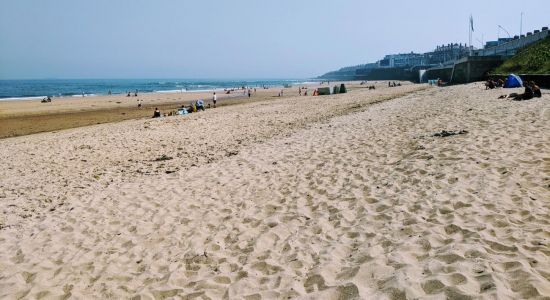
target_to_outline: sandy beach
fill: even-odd
[[[257,88],[250,98],[241,90],[235,90],[228,94],[221,90],[205,92],[161,93],[140,93],[137,97],[121,95],[82,97],[54,97],[51,103],[42,103],[38,100],[0,100],[0,138],[25,135],[42,132],[48,132],[65,129],[134,119],[151,117],[154,109],[158,107],[164,114],[177,109],[182,105],[187,105],[199,99],[203,99],[206,105],[212,105],[213,92],[216,92],[218,100],[217,106],[233,105],[237,104],[268,100],[278,96],[279,92],[283,91],[283,98],[298,95],[298,86],[290,88],[272,87],[267,89]],[[313,90],[321,85],[318,84],[302,85]],[[344,82],[353,86],[358,84],[353,82]],[[137,103],[141,103],[142,107],[138,107]]]
[[[132,115],[132,120],[111,119],[108,124],[83,123],[71,129],[0,139],[0,298],[151,299],[546,299],[550,298],[550,93],[544,89],[542,98],[519,102],[497,97],[522,89],[485,91],[481,82],[442,88],[409,84],[391,88],[380,82],[374,91],[355,85],[348,94],[301,98],[288,92],[282,99],[266,93],[251,102],[241,102],[185,116],[150,119]],[[112,112],[117,101],[98,97],[96,107],[69,107],[90,113],[99,108]],[[148,104],[172,106],[186,100],[169,95]],[[0,102],[0,121],[12,118]],[[39,115],[67,113],[57,108]],[[135,99],[120,109],[131,109]],[[22,107],[17,116],[33,109]]]

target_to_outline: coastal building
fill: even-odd
[[[470,49],[466,44],[458,43],[452,43],[450,44],[437,46],[433,51],[425,53],[413,53],[415,52],[407,53],[386,55],[382,60],[378,61],[378,68],[402,68],[420,66],[430,66],[443,65],[457,60],[468,55]]]
[[[498,40],[494,41],[487,41],[484,47],[484,49],[486,49],[498,46],[508,42],[514,39],[512,38],[499,38]]]
[[[412,52],[410,53],[396,54],[386,55],[383,59],[378,62],[378,67],[383,68],[394,68],[411,67],[419,65],[425,65],[425,56],[426,55]]]
[[[452,43],[445,45],[437,46],[435,50],[431,52],[425,53],[427,61],[427,65],[444,65],[450,63],[468,55],[470,48],[466,44],[458,43]]]
[[[374,67],[366,68],[358,68],[355,72],[355,78],[363,80],[384,80],[388,79],[403,80],[416,80],[419,70],[444,65],[452,64],[457,60],[468,55],[470,49],[466,44],[456,43],[438,46],[433,51],[425,53],[413,53],[415,52],[385,55],[383,59],[379,60]]]
[[[502,40],[502,42],[497,44],[490,47],[484,47],[484,49],[480,49],[473,51],[473,56],[499,56],[507,58],[512,56],[516,54],[518,50],[524,47],[546,38],[550,36],[550,32],[548,28],[543,26],[541,30],[534,30],[533,32],[529,32],[524,35],[518,36],[517,35],[512,38],[504,39],[499,39],[499,41]]]

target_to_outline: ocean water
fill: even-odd
[[[107,95],[110,90],[114,94],[123,94],[129,92],[147,93],[208,91],[228,88],[235,88],[244,86],[253,87],[295,85],[306,82],[307,80],[286,79],[260,80],[213,80],[169,79],[79,79],[75,80],[53,79],[47,79],[43,80],[0,80],[0,100],[7,100],[40,98],[48,96],[59,97],[82,97],[83,94],[87,96],[102,95]]]

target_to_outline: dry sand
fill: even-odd
[[[496,99],[504,90],[484,91],[480,83],[443,88],[409,85],[396,88],[379,87],[374,91],[355,89],[350,94],[319,97],[295,97],[225,107],[183,117],[126,121],[0,140],[0,226],[0,298],[52,298],[56,297],[111,298],[257,299],[274,298],[335,299],[489,298],[510,299],[550,297],[550,95],[524,102]],[[444,130],[464,133],[445,137],[432,136]]]

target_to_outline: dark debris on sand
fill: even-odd
[[[171,160],[174,158],[169,156],[163,155],[160,157],[155,159],[154,161],[164,161]]]
[[[465,130],[455,131],[449,131],[443,130],[440,132],[436,133],[431,136],[436,137],[446,137],[450,136],[457,135],[467,134],[469,132]]]

